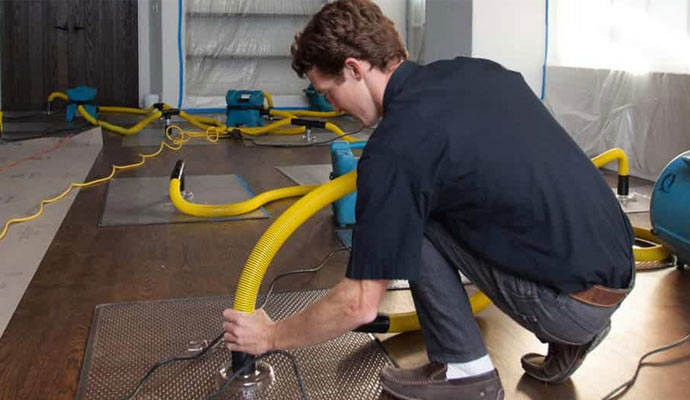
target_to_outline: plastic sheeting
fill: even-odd
[[[290,46],[296,34],[327,1],[321,0],[187,0],[185,13],[186,32],[185,43],[186,54],[185,67],[185,104],[192,107],[224,104],[225,93],[231,89],[264,90],[276,96],[287,95],[300,96],[300,101],[306,103],[301,92],[309,83],[305,80],[299,79],[291,68]]]
[[[588,155],[592,156],[612,147],[622,147],[629,156],[631,175],[654,180],[671,159],[690,148],[690,24],[690,0],[670,0],[659,2],[631,0],[551,0],[549,54],[546,82],[545,104]]]
[[[629,157],[631,174],[646,179],[655,180],[665,165],[677,155],[690,148],[690,75],[655,73],[637,76],[629,72],[560,67],[549,67],[547,71],[546,94],[546,104],[558,120],[568,131],[577,143],[590,157],[613,147],[621,147]]]

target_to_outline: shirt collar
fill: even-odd
[[[407,79],[416,69],[418,65],[411,61],[403,61],[392,74],[384,92],[383,105],[383,111],[384,113],[391,101],[402,91],[404,83]]]

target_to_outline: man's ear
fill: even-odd
[[[361,61],[357,59],[352,57],[347,57],[344,62],[344,68],[350,71],[353,77],[358,80],[362,78],[364,69]]]

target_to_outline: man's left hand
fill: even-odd
[[[253,313],[249,314],[231,309],[227,309],[223,312],[224,324],[223,322],[224,338],[228,350],[243,352],[255,355],[263,354],[269,351],[273,350],[275,324],[261,308]]]

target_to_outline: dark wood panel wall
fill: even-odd
[[[2,108],[9,110],[36,110],[45,108],[47,94],[53,91],[84,84],[98,88],[98,104],[136,106],[138,102],[138,67],[137,0],[2,0],[4,16],[2,35]]]

